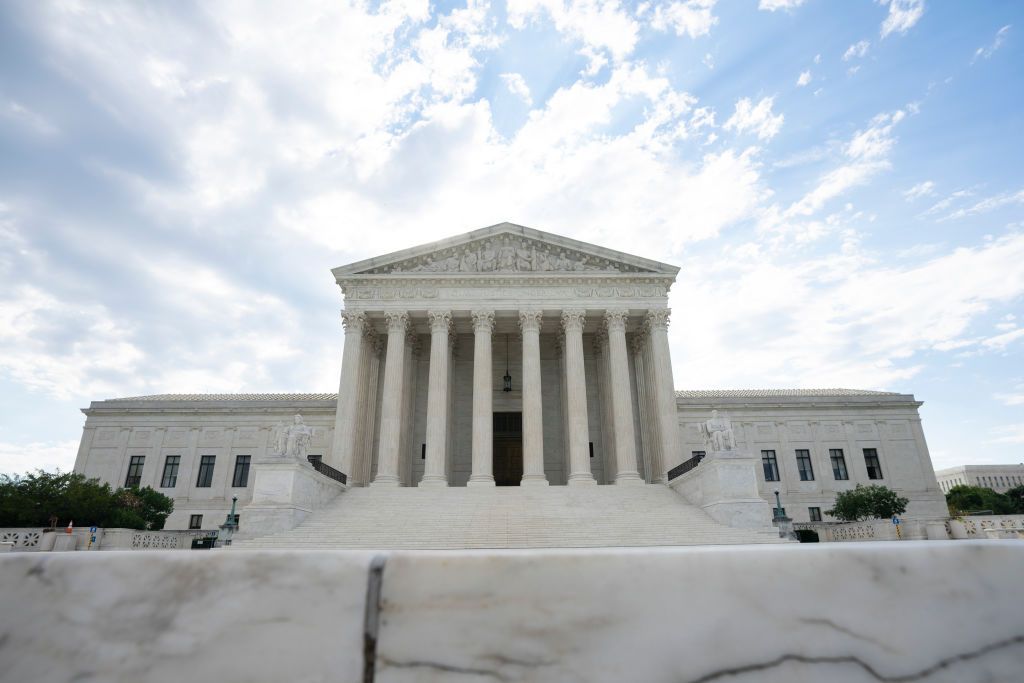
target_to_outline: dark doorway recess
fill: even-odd
[[[522,435],[522,412],[495,412],[493,416],[493,475],[497,486],[516,486],[520,485],[523,473]]]

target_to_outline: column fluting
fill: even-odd
[[[608,334],[608,362],[612,388],[612,402],[616,463],[615,484],[639,484],[644,483],[636,469],[635,437],[629,375],[625,330],[628,310],[608,310],[605,314],[605,323]]]
[[[328,464],[351,476],[357,433],[356,424],[360,393],[359,379],[362,356],[363,336],[366,319],[363,313],[342,310],[341,314],[344,331],[344,346],[332,446],[332,454]]]
[[[398,465],[399,459],[406,334],[408,323],[408,314],[404,312],[389,312],[385,314],[387,322],[388,333],[381,415],[377,473],[373,481],[373,486],[399,486]]]
[[[522,397],[524,474],[521,481],[521,485],[549,485],[544,471],[543,416],[539,336],[542,323],[542,312],[534,310],[521,311],[519,316],[523,347],[523,392]]]
[[[493,469],[492,348],[492,334],[494,326],[494,311],[477,310],[472,312],[474,335],[473,402],[472,427],[472,470],[467,486],[494,486]]]
[[[585,310],[565,310],[562,314],[562,322],[565,335],[567,408],[568,416],[567,423],[569,439],[570,472],[567,484],[572,485],[597,484],[590,469],[589,444],[589,426],[588,421],[584,357],[582,339],[582,333],[585,320]]]
[[[678,432],[678,416],[676,407],[673,375],[667,334],[670,312],[668,308],[648,310],[646,323],[650,339],[650,346],[652,354],[652,366],[655,389],[655,401],[659,417],[659,438],[661,446],[662,468],[659,478],[664,481],[668,469],[682,462],[681,449]]]
[[[428,315],[431,329],[430,365],[429,367],[425,467],[420,486],[447,486],[446,465],[446,458],[449,397],[449,336],[451,325],[451,311],[430,311]]]

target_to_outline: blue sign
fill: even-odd
[[[901,521],[897,516],[893,516],[892,519],[892,524],[897,525],[901,523]]]
[[[97,527],[95,526],[91,526],[90,528],[90,532],[92,533],[96,533],[97,529]]]

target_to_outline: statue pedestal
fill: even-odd
[[[257,462],[253,465],[254,483],[252,501],[240,510],[241,528],[234,538],[251,538],[289,530],[300,524],[315,510],[323,507],[347,487],[317,472],[307,463],[276,459]]]
[[[712,451],[693,469],[669,482],[669,486],[679,493],[690,503],[699,507],[718,522],[737,528],[772,528],[771,506],[759,495],[755,468],[760,464],[752,455],[744,451]]]

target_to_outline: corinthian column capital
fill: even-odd
[[[485,332],[489,334],[493,332],[494,324],[494,312],[491,310],[475,310],[471,313],[473,321],[473,327],[475,332]]]
[[[569,309],[563,310],[561,318],[564,331],[581,331],[585,322],[585,311],[580,309]]]
[[[408,324],[408,314],[403,311],[396,311],[392,312],[386,312],[385,316],[387,323],[388,332],[404,333],[406,331]]]
[[[342,322],[345,333],[361,334],[364,328],[366,322],[366,318],[364,314],[360,312],[352,312],[342,309],[341,314]]]
[[[452,316],[451,311],[443,311],[433,310],[428,312],[428,317],[432,332],[449,332],[452,321]]]
[[[605,311],[604,319],[605,325],[609,331],[616,330],[625,330],[626,323],[628,318],[628,311],[625,309],[610,309]]]
[[[646,318],[646,325],[648,329],[667,329],[671,311],[667,309],[653,309],[647,311]]]
[[[536,310],[522,310],[519,315],[519,322],[521,331],[533,330],[538,331],[542,328],[543,316],[542,311]]]

